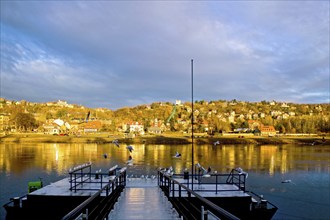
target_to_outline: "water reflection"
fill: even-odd
[[[206,167],[210,166],[219,172],[227,172],[236,167],[241,167],[249,173],[248,189],[264,195],[281,208],[276,214],[275,219],[302,219],[306,218],[323,219],[330,219],[329,212],[330,199],[329,195],[330,151],[330,146],[320,145],[315,146],[299,145],[284,145],[280,146],[272,145],[217,145],[216,147],[208,145],[195,145],[194,159],[195,163],[199,162]],[[27,183],[42,177],[46,185],[66,176],[69,168],[87,162],[91,161],[95,170],[100,168],[104,171],[114,165],[125,166],[129,156],[133,157],[134,161],[133,166],[128,166],[128,174],[139,175],[143,174],[154,175],[159,167],[167,167],[172,166],[176,172],[181,172],[186,168],[191,169],[191,145],[133,145],[134,150],[131,154],[124,145],[117,146],[113,144],[38,144],[0,144],[0,205],[8,202],[9,198],[25,194],[27,190]],[[290,179],[295,184],[285,184],[281,183],[283,179]],[[5,219],[5,213],[3,208],[0,212],[0,219]],[[177,151],[181,153],[181,158],[172,158]],[[105,152],[109,157],[104,158]]]
[[[78,164],[90,161],[100,167],[109,167],[117,164],[124,167],[130,154],[134,160],[134,165],[129,168],[132,172],[145,172],[155,173],[157,168],[173,166],[175,172],[181,172],[186,168],[191,168],[191,145],[179,145],[175,146],[163,145],[134,145],[134,150],[131,154],[124,146],[117,147],[112,144],[60,144],[1,144],[0,151],[0,162],[1,172],[6,173],[14,173],[19,174],[30,168],[35,167],[41,168],[48,173],[55,172],[61,175],[65,173],[69,168]],[[329,172],[329,160],[330,147],[322,145],[318,146],[307,146],[285,145],[281,146],[269,145],[262,146],[248,145],[224,145],[215,147],[207,145],[199,145],[195,147],[195,163],[199,162],[206,167],[210,166],[219,172],[226,172],[235,167],[241,167],[248,171],[268,173],[271,176],[277,173],[285,174],[291,170],[320,171]],[[182,154],[182,158],[172,158],[177,151]],[[102,156],[106,153],[109,156],[106,159]]]

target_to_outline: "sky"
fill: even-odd
[[[10,100],[37,102],[64,100],[71,104],[77,104],[93,108],[108,108],[112,110],[157,102],[191,101],[193,88],[193,99],[209,101],[224,100],[236,100],[249,102],[270,101],[301,103],[329,103],[330,88],[329,1],[169,1],[5,1],[1,0],[1,97]],[[193,59],[193,86],[191,81]]]

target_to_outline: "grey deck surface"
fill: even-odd
[[[194,181],[194,186],[193,190],[198,194],[203,197],[250,197],[250,195],[239,189],[236,185],[230,184],[217,184],[219,185],[213,184],[205,184],[201,183],[200,185],[197,181]],[[184,185],[189,187],[191,190],[191,182],[188,186],[187,181],[188,180],[180,179],[176,179],[178,182]],[[189,195],[186,193],[182,193],[181,195],[182,197],[186,197]],[[179,191],[175,191],[175,196],[179,195]],[[179,189],[178,185],[175,185],[175,189],[177,190]]]
[[[123,220],[124,219],[151,219],[155,220],[162,219],[179,219],[177,212],[173,209],[170,203],[159,187],[157,185],[157,179],[144,179],[132,178],[127,181],[127,185],[120,197],[114,208],[109,215],[109,219]]]
[[[95,179],[93,176],[91,180],[95,183],[86,183],[78,186],[77,189],[86,189],[84,190],[70,191],[70,185],[69,178],[65,178],[56,182],[50,184],[45,186],[42,188],[30,193],[30,195],[34,195],[55,196],[90,196],[96,193],[98,191],[94,189],[101,189],[101,186],[100,179]],[[108,177],[104,177],[103,180],[105,182],[110,180],[114,178],[114,176],[110,176]],[[103,186],[105,186],[105,183],[103,183]],[[94,190],[89,190],[92,189]]]

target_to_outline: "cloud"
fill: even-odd
[[[1,94],[8,98],[49,101],[49,99],[63,99],[88,106],[116,108],[160,101],[190,100],[190,60],[194,58],[195,89],[196,99],[214,100],[223,99],[233,99],[251,101],[257,101],[270,99],[303,102],[329,102],[329,53],[329,2],[288,2],[278,1],[256,2],[167,2],[93,2],[77,1],[64,3],[56,1],[42,2],[15,2],[1,2],[1,79],[2,83]]]

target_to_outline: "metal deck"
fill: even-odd
[[[126,187],[119,198],[114,208],[110,213],[108,217],[111,219],[121,220],[124,219],[151,219],[155,220],[176,219],[180,219],[178,214],[172,206],[162,191],[157,185],[157,179],[147,178],[128,178]]]
[[[76,192],[72,190],[70,190],[70,180],[69,178],[65,178],[56,182],[49,184],[38,190],[31,193],[30,194],[30,195],[34,195],[55,196],[90,196],[94,194],[95,194],[96,190],[101,188],[101,184],[105,185],[104,182],[109,182],[109,181],[114,179],[115,177],[116,176],[111,176],[107,177],[107,176],[102,179],[103,183],[101,183],[101,179],[96,179],[92,176],[92,183],[86,183],[78,186]]]
[[[203,197],[250,197],[250,195],[242,190],[239,189],[236,185],[230,184],[209,184],[199,183],[198,181],[194,181],[194,186],[193,191]],[[188,181],[183,179],[177,178],[173,178],[177,181],[185,186],[189,187],[191,190],[191,183],[187,182]],[[178,188],[179,190],[178,184],[174,186],[175,193],[174,191],[174,196],[178,196]],[[180,196],[185,197],[189,196],[188,195],[184,193]]]

